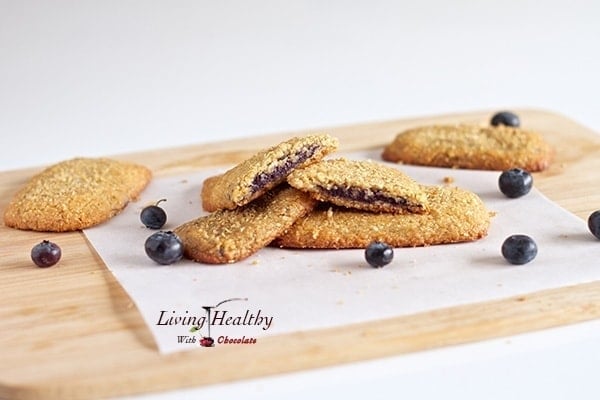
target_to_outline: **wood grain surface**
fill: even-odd
[[[164,390],[237,380],[393,355],[509,335],[600,318],[600,281],[549,290],[498,300],[443,309],[380,321],[316,331],[295,333],[265,338],[254,346],[222,346],[160,356],[151,336],[135,306],[80,232],[53,234],[19,231],[0,226],[0,397],[13,399],[94,398]],[[487,123],[492,111],[470,113],[370,123],[281,134],[116,156],[120,159],[135,161],[151,167],[157,176],[173,174],[241,161],[258,150],[292,136],[324,131],[340,138],[341,151],[383,147],[401,130],[428,123]],[[584,219],[600,205],[600,136],[561,115],[541,110],[517,110],[524,126],[540,131],[558,152],[550,170],[535,176],[536,185],[547,197]],[[58,266],[46,269],[35,268],[29,257],[31,247],[43,239],[57,240],[63,249],[63,258]],[[0,173],[0,210],[4,210],[12,195],[41,167]]]

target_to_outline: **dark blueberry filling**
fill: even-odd
[[[277,160],[277,165],[272,171],[261,173],[255,176],[250,187],[250,191],[254,193],[268,185],[274,182],[278,182],[286,178],[293,169],[313,156],[319,147],[316,143],[303,148],[298,152],[290,156],[283,156]]]
[[[352,188],[334,186],[330,189],[320,188],[321,191],[331,196],[341,198],[367,203],[380,202],[397,206],[407,206],[407,200],[403,198],[392,197],[383,193],[379,190],[366,190],[354,187]]]

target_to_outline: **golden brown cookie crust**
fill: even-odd
[[[194,261],[215,264],[231,263],[239,261],[248,257],[267,245],[275,238],[283,233],[297,220],[305,215],[313,209],[315,201],[306,194],[286,185],[281,185],[250,203],[242,207],[231,210],[220,210],[213,213],[188,222],[178,227],[174,231],[182,240],[184,244],[184,255]]]
[[[299,220],[284,234],[279,237],[273,244],[281,247],[330,249],[349,248],[364,248],[373,241],[383,241],[394,247],[411,247],[472,241],[487,236],[491,215],[480,198],[476,194],[459,188],[437,187],[423,187],[428,195],[430,210],[427,214],[403,214],[373,213],[324,205],[317,208],[307,216]]]
[[[80,230],[102,223],[118,213],[132,200],[136,199],[151,180],[151,171],[144,166],[105,158],[75,158],[51,166],[34,176],[13,198],[7,207],[4,214],[5,226],[26,230],[60,232]]]
[[[209,212],[224,209],[233,209],[244,205],[259,197],[274,187],[285,181],[290,172],[296,168],[301,168],[323,159],[327,155],[335,151],[338,146],[338,139],[325,134],[292,138],[260,152],[229,170],[219,177],[211,181],[209,185],[204,185],[202,191],[202,204],[204,209]]]
[[[204,210],[208,212],[218,211],[217,205],[219,204],[219,198],[223,196],[221,192],[223,189],[219,187],[221,181],[223,175],[217,175],[206,178],[203,182],[200,195],[201,203]]]
[[[363,160],[332,159],[320,161],[302,169],[297,169],[288,176],[288,183],[299,190],[305,191],[317,200],[342,206],[376,212],[405,213],[423,213],[427,211],[427,195],[416,181],[397,169],[373,161]]]
[[[382,154],[382,158],[387,161],[429,166],[489,170],[504,170],[512,168],[522,168],[532,172],[542,171],[548,167],[553,157],[553,150],[540,134],[535,132],[501,125],[496,127],[461,124],[462,125],[438,125],[418,127],[398,134],[393,142],[386,146]]]

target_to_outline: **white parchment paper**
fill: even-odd
[[[160,266],[148,258],[144,251],[144,241],[154,232],[141,225],[139,214],[143,207],[164,198],[168,201],[161,203],[169,218],[163,230],[172,229],[184,222],[203,214],[199,197],[201,185],[206,177],[223,172],[226,168],[199,171],[173,177],[155,179],[137,202],[129,205],[121,214],[104,224],[85,231],[86,236],[137,306],[152,333],[161,352],[166,353],[196,348],[201,337],[210,335],[220,346],[227,340],[256,341],[265,336],[363,322],[467,303],[472,303],[600,279],[600,244],[589,232],[585,222],[550,201],[536,190],[519,199],[507,199],[497,188],[498,172],[458,170],[401,165],[397,167],[421,183],[441,185],[445,176],[453,178],[453,185],[472,190],[482,198],[490,210],[497,212],[487,237],[476,242],[415,248],[396,249],[393,262],[384,268],[374,270],[365,263],[363,250],[295,250],[265,248],[246,260],[230,265],[205,265],[186,260],[170,266]],[[539,250],[537,258],[529,264],[518,266],[509,265],[501,256],[500,249],[505,238],[516,233],[527,234],[536,240]],[[344,154],[347,158],[380,160],[380,151]],[[237,298],[211,309],[220,302],[232,298]],[[200,327],[197,332],[189,332],[193,326]]]

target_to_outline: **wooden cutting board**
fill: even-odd
[[[94,398],[164,390],[237,380],[399,354],[520,333],[600,318],[600,281],[538,292],[499,300],[442,309],[380,321],[309,332],[301,332],[262,339],[254,346],[222,346],[163,356],[159,355],[152,338],[135,306],[81,233],[48,234],[13,230],[2,226],[0,232],[0,397],[13,399]],[[178,173],[242,161],[257,150],[293,136],[324,131],[340,138],[341,151],[383,147],[403,129],[429,123],[487,123],[492,111],[373,123],[297,132],[132,154],[117,157],[151,166],[157,176]],[[556,161],[549,170],[535,176],[536,187],[553,200],[585,220],[600,204],[600,136],[563,116],[540,110],[517,110],[524,126],[541,132],[557,149]],[[63,248],[63,258],[58,266],[46,269],[36,268],[29,259],[30,248],[43,239],[56,240]],[[0,208],[2,212],[15,191],[41,167],[0,173]]]

